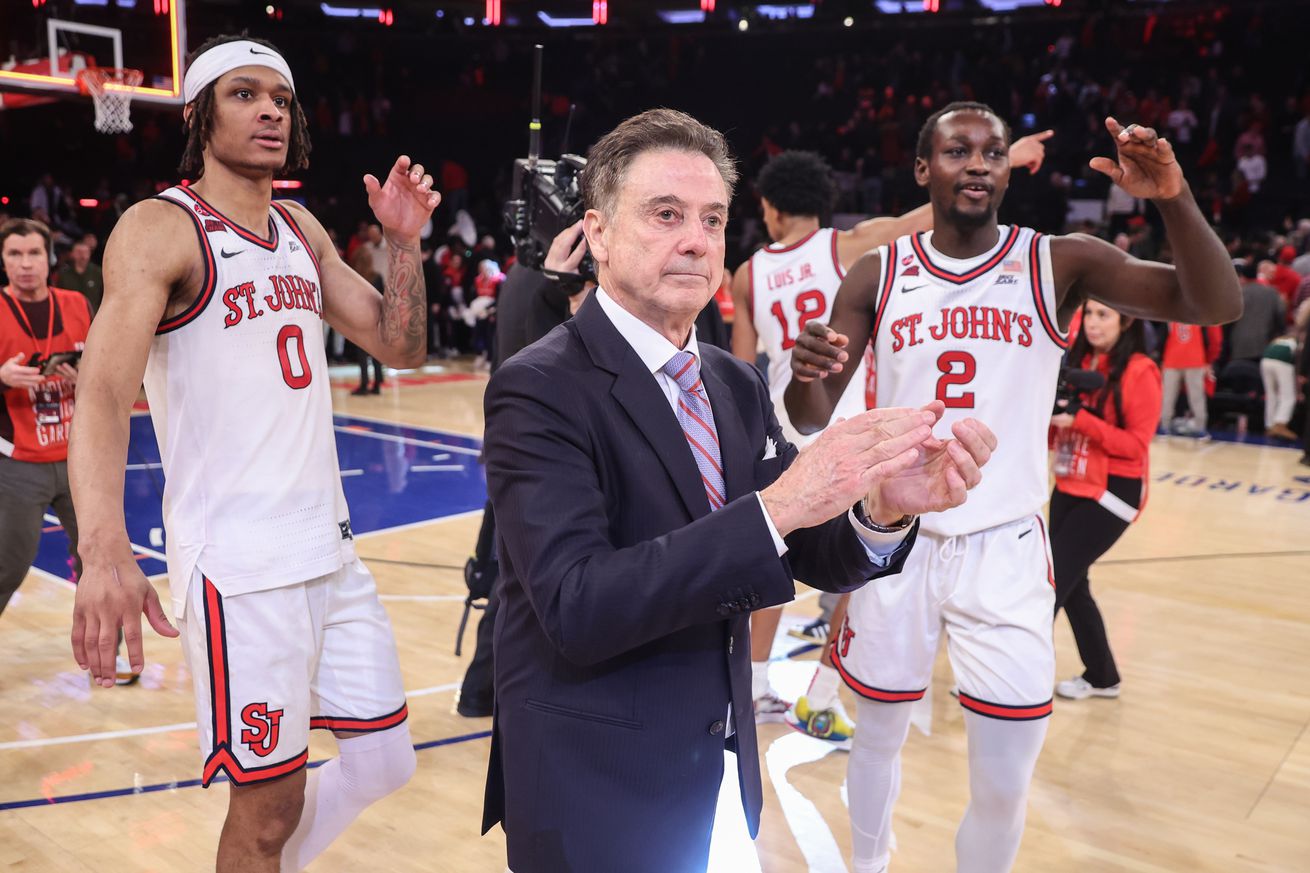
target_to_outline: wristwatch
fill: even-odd
[[[906,514],[890,525],[882,525],[874,522],[867,510],[866,499],[862,498],[856,505],[856,517],[864,526],[877,533],[890,534],[903,532],[913,525],[919,516]]]

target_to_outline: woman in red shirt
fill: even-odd
[[[1056,692],[1065,698],[1118,697],[1120,680],[1099,610],[1090,592],[1089,569],[1122,535],[1144,507],[1150,443],[1160,416],[1162,399],[1161,374],[1155,363],[1146,355],[1144,324],[1091,300],[1083,306],[1082,329],[1068,357],[1073,366],[1099,371],[1107,377],[1104,388],[1079,395],[1066,411],[1052,417],[1051,442],[1056,451],[1056,483],[1050,505],[1050,530],[1056,590],[1056,612],[1065,608],[1085,669],[1083,675],[1058,683]]]

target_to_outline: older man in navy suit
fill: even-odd
[[[917,513],[959,505],[996,444],[986,426],[966,420],[945,443],[930,436],[942,406],[872,411],[834,425],[802,455],[784,440],[760,374],[723,351],[697,344],[692,322],[721,282],[728,206],[736,173],[722,135],[680,112],[656,109],[627,120],[595,145],[583,178],[586,238],[597,264],[600,287],[573,319],[504,364],[487,388],[485,450],[489,488],[498,522],[503,594],[495,641],[497,697],[483,831],[502,821],[514,873],[691,873],[705,870],[726,745],[735,751],[747,823],[755,835],[762,801],[750,688],[748,613],[793,599],[795,578],[826,591],[845,592],[899,569],[914,540]]]

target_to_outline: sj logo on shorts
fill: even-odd
[[[851,642],[856,634],[850,627],[847,619],[843,616],[843,621],[839,633],[838,641],[840,657],[844,658],[848,657]]]
[[[249,727],[241,731],[241,739],[258,757],[266,757],[277,747],[280,721],[284,710],[269,710],[266,702],[248,704],[242,711],[242,721]]]

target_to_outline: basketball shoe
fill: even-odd
[[[1081,676],[1077,676],[1071,679],[1059,682],[1056,687],[1056,693],[1063,698],[1075,700],[1082,700],[1090,697],[1117,698],[1120,694],[1120,685],[1116,684],[1112,686],[1101,688],[1092,685]]]
[[[787,631],[789,636],[810,643],[822,646],[827,644],[830,626],[829,622],[820,617],[814,621],[799,628],[793,627]]]
[[[121,655],[116,657],[116,669],[115,684],[119,686],[129,686],[135,684],[139,679],[141,674],[132,670],[127,658]]]
[[[830,742],[840,750],[851,751],[855,726],[846,713],[839,700],[832,708],[816,711],[812,710],[807,696],[801,696],[785,716],[786,723],[795,730],[815,738]]]
[[[755,719],[757,723],[781,722],[792,705],[780,697],[770,688],[766,693],[754,699],[753,703]]]

